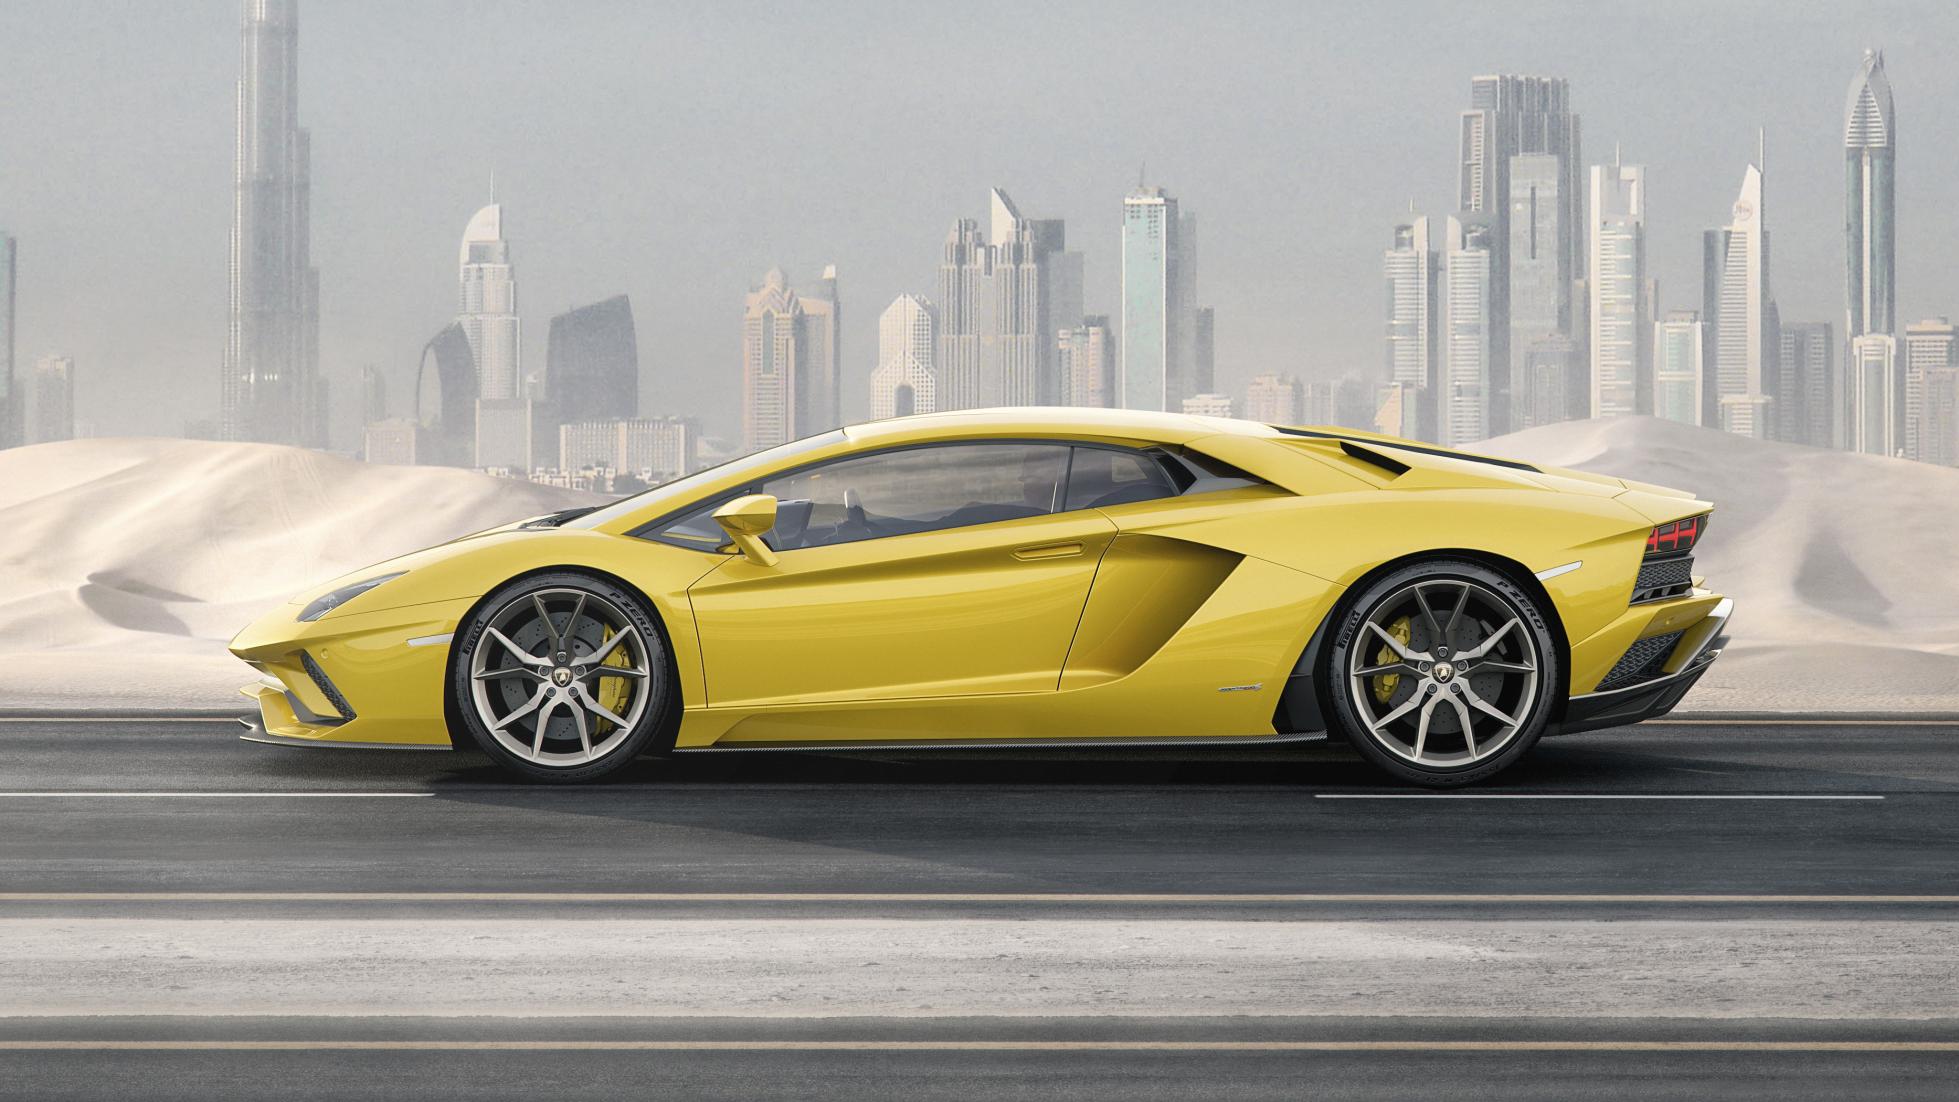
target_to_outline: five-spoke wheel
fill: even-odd
[[[621,766],[642,751],[665,719],[668,695],[666,646],[658,628],[634,596],[600,580],[579,575],[555,575],[523,580],[492,596],[457,636],[456,681],[458,710],[476,743],[498,761],[535,780],[587,781]]]
[[[1473,563],[1435,562],[1400,569],[1365,588],[1338,623],[1329,670],[1334,717],[1364,756],[1404,779],[1435,785],[1463,784],[1489,776],[1517,758],[1542,731],[1556,683],[1556,652],[1548,629],[1531,596],[1505,576]]]

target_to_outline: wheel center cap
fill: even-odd
[[[574,671],[564,665],[554,668],[550,676],[553,684],[561,688],[569,686],[574,678]]]
[[[1439,683],[1447,683],[1452,680],[1455,674],[1455,668],[1451,663],[1445,662],[1435,663],[1432,669],[1432,675],[1434,680]]]

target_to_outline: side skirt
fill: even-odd
[[[758,752],[821,752],[1008,749],[1093,749],[1108,748],[1264,746],[1324,741],[1328,737],[1325,731],[1264,736],[1226,736],[1183,738],[1113,738],[1081,740],[956,740],[922,742],[838,742],[756,743],[677,748],[670,752],[677,754]]]

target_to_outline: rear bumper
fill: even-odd
[[[1733,614],[1733,599],[1722,598],[1705,618],[1686,631],[1659,677],[1617,689],[1571,697],[1562,720],[1548,734],[1561,735],[1632,724],[1667,714],[1679,703],[1718,658],[1728,641],[1726,630]]]

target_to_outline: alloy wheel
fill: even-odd
[[[555,767],[583,765],[606,757],[628,738],[647,710],[651,671],[647,643],[626,613],[606,598],[579,588],[548,588],[521,595],[493,614],[470,657],[470,696],[483,726],[504,749],[529,763]]]
[[[1375,745],[1406,762],[1423,767],[1459,767],[1481,762],[1500,753],[1515,740],[1539,701],[1541,657],[1534,637],[1511,602],[1484,585],[1454,577],[1414,581],[1376,603],[1359,625],[1348,668],[1355,710]]]

